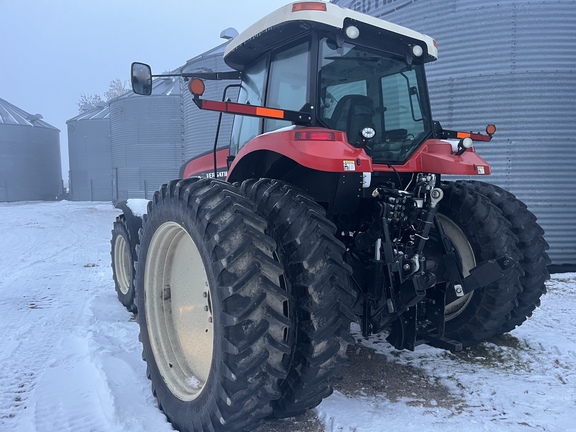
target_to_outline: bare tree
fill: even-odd
[[[104,93],[105,98],[107,102],[126,93],[130,90],[127,84],[127,81],[123,81],[119,79],[115,79],[110,82],[109,90]]]
[[[97,103],[102,101],[101,97],[99,95],[95,94],[87,94],[83,93],[80,97],[78,104],[79,112],[81,113],[85,111],[91,107],[94,107]]]
[[[113,99],[129,92],[128,82],[120,79],[115,79],[110,82],[108,90],[104,94],[105,101],[108,102]],[[83,93],[80,97],[78,104],[79,112],[82,113],[87,110],[97,105],[98,103],[103,101],[100,95],[94,94],[87,94]]]

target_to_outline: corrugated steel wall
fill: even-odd
[[[0,125],[0,201],[56,200],[62,191],[62,181],[59,136],[59,130],[18,125]]]
[[[142,198],[151,198],[156,190],[164,183],[178,177],[180,167],[183,162],[183,119],[178,81],[171,78],[163,78],[154,80],[152,96],[140,96],[132,94],[118,98],[110,102],[112,155],[113,183],[113,194],[115,199]]]
[[[110,132],[110,118],[108,105],[103,105],[81,114],[67,121],[68,133],[69,167],[70,165],[69,178],[70,185],[69,199],[75,201],[109,201],[113,199],[112,174],[112,146]]]
[[[62,192],[62,180],[60,155],[59,130],[41,120],[41,115],[32,115],[0,98],[0,202],[13,201],[44,200],[55,200]]]
[[[537,216],[551,247],[549,253],[554,264],[576,264],[576,235],[570,216],[576,214],[576,186],[571,177],[576,161],[576,152],[571,141],[576,133],[576,1],[529,1],[459,0],[435,1],[413,0],[334,0],[334,4],[355,9],[428,34],[436,39],[439,45],[439,60],[427,66],[433,115],[445,128],[482,131],[487,123],[496,123],[498,130],[491,143],[477,144],[476,149],[493,167],[493,175],[484,180],[504,187],[522,199]]]
[[[219,113],[201,110],[193,103],[192,96],[187,87],[188,82],[181,79],[182,91],[182,102],[184,117],[185,160],[212,151],[216,134]],[[202,55],[189,60],[186,65],[182,68],[182,72],[188,73],[195,72],[219,72],[232,70],[223,62],[223,54],[226,43]],[[202,98],[212,100],[221,101],[225,87],[233,83],[233,81],[213,81],[205,80],[206,90]],[[218,141],[218,147],[229,147],[233,120],[233,115],[223,114]],[[237,101],[238,88],[231,88],[227,93],[228,97],[233,101]]]

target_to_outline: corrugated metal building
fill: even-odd
[[[492,165],[493,175],[483,180],[502,186],[522,199],[538,217],[551,247],[549,254],[554,264],[576,264],[576,231],[572,227],[572,217],[576,212],[576,184],[571,179],[576,160],[573,139],[576,133],[576,1],[466,0],[435,1],[413,0],[333,0],[335,4],[367,13],[430,35],[438,41],[440,52],[438,61],[427,66],[433,115],[445,128],[483,131],[487,123],[495,123],[498,129],[491,143],[479,143],[475,149]]]
[[[38,114],[32,115],[0,98],[0,201],[51,200],[55,200],[62,191],[62,180],[59,135],[59,130],[42,120],[42,116]]]
[[[104,101],[67,121],[68,135],[69,164],[70,168],[69,175],[69,199],[76,201],[109,201],[113,199],[112,174],[112,146],[110,134],[110,108]]]
[[[188,81],[181,80],[182,90],[182,100],[184,115],[185,160],[189,159],[212,151],[216,134],[219,113],[201,110],[194,104],[192,96],[187,87]],[[219,72],[232,70],[223,62],[223,54],[228,42],[189,60],[181,69],[183,73],[204,72]],[[205,80],[206,90],[202,98],[213,100],[222,100],[224,89],[234,81],[215,81]],[[230,143],[231,131],[233,120],[233,115],[223,115],[217,147],[227,147]],[[227,97],[236,102],[238,94],[238,89],[234,87],[227,90]]]
[[[153,194],[163,183],[178,177],[180,167],[184,160],[183,121],[179,80],[171,77],[154,79],[153,92],[151,96],[140,96],[130,93],[110,101],[110,112],[113,182],[113,198],[121,200],[131,198],[151,198]]]

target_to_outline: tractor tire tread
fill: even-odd
[[[332,393],[332,385],[339,377],[341,366],[345,363],[347,346],[353,342],[349,332],[350,322],[355,319],[351,308],[356,298],[356,293],[349,284],[351,269],[343,260],[344,246],[335,236],[336,226],[326,218],[324,209],[305,194],[278,179],[245,180],[240,189],[255,205],[256,212],[268,220],[284,256],[283,262],[289,281],[296,311],[297,328],[293,355],[287,378],[281,383],[282,397],[273,403],[275,417],[283,417],[296,415],[316,406],[326,397]]]
[[[135,298],[134,281],[135,270],[134,269],[134,261],[136,254],[136,248],[138,241],[131,238],[127,221],[124,215],[122,214],[117,216],[113,225],[111,243],[111,258],[113,278],[115,284],[115,288],[118,298],[121,303],[129,312],[136,313],[137,310]],[[128,247],[131,260],[131,272],[129,286],[127,294],[122,292],[116,271],[115,265],[117,258],[115,255],[115,243],[119,236],[123,237]]]
[[[517,247],[518,239],[512,231],[509,221],[503,217],[500,210],[487,198],[461,182],[443,182],[442,187],[445,195],[440,205],[440,212],[456,223],[467,237],[474,250],[477,263],[500,258],[505,254],[518,263],[522,256]],[[464,347],[474,345],[502,333],[504,324],[510,320],[512,311],[517,305],[517,297],[521,289],[520,279],[524,273],[522,266],[516,265],[499,280],[485,287],[474,291],[471,302],[460,315],[446,323],[446,336],[461,342]]]
[[[203,392],[209,391],[202,409],[192,408],[172,397],[165,397],[169,392],[162,383],[162,379],[156,366],[148,357],[152,356],[144,313],[139,313],[140,339],[144,344],[143,357],[147,362],[147,375],[152,381],[152,390],[169,421],[179,431],[214,431],[247,430],[255,427],[272,412],[271,402],[280,397],[279,381],[288,375],[282,359],[292,349],[284,337],[289,322],[283,312],[288,297],[279,285],[282,268],[274,258],[275,242],[265,234],[267,222],[251,210],[251,204],[230,184],[214,179],[185,179],[170,181],[157,191],[148,206],[141,231],[142,242],[136,264],[139,307],[145,309],[143,276],[147,251],[155,226],[161,223],[166,212],[178,224],[182,218],[190,218],[202,237],[210,259],[216,283],[209,289],[222,298],[220,319],[215,319],[215,325],[221,326],[220,333],[224,336],[213,343],[219,345],[223,358],[214,358],[211,375]],[[250,304],[252,299],[257,299],[256,304]]]
[[[550,248],[543,236],[544,231],[538,223],[535,215],[529,211],[526,205],[513,194],[498,186],[479,181],[468,180],[458,182],[487,197],[501,212],[511,225],[511,229],[518,239],[517,246],[523,256],[519,261],[524,273],[520,278],[522,288],[517,296],[515,308],[511,312],[510,319],[502,327],[503,332],[511,331],[528,319],[540,304],[540,297],[547,292],[545,283],[549,278],[548,266],[551,262],[546,252]]]

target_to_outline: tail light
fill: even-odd
[[[297,131],[295,134],[295,141],[335,141],[335,133],[327,131]]]

